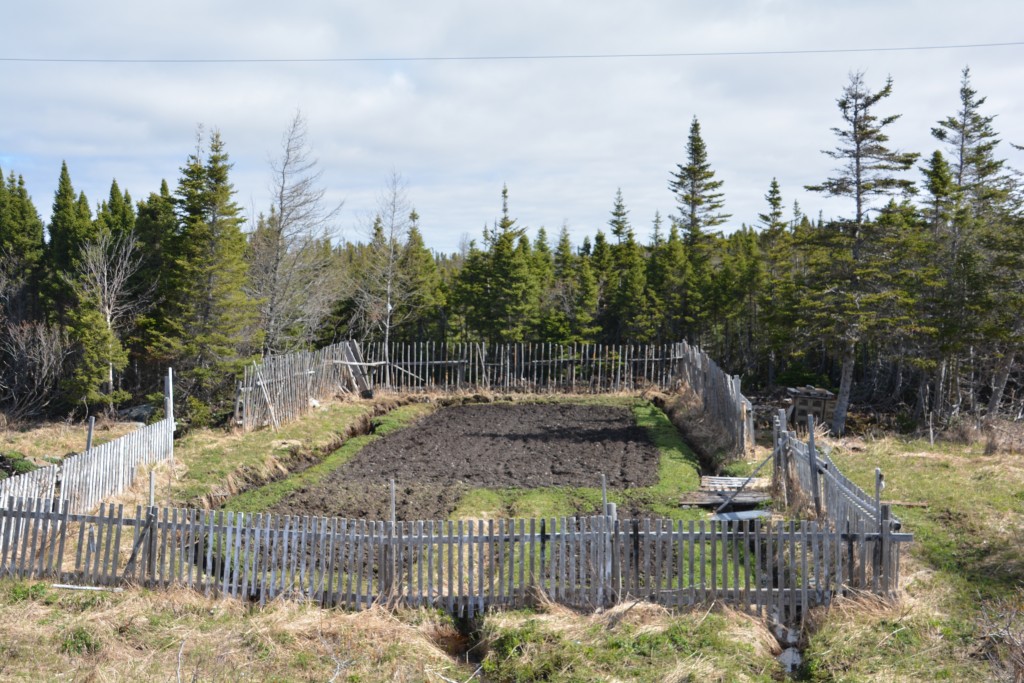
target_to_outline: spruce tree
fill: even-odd
[[[636,240],[620,188],[615,195],[609,226],[616,242],[612,247],[613,278],[609,282],[612,290],[608,300],[607,313],[608,321],[606,327],[609,333],[607,338],[610,343],[647,342],[653,337],[655,330],[651,302],[647,286],[646,265],[642,249]]]
[[[502,215],[492,229],[485,231],[486,252],[472,245],[464,266],[458,277],[456,299],[464,313],[468,330],[492,342],[504,343],[524,341],[537,316],[537,293],[531,270],[531,249],[523,231],[509,213],[507,187],[502,188]]]
[[[161,346],[168,359],[174,361],[183,385],[181,394],[194,419],[199,422],[209,418],[208,409],[226,409],[234,386],[234,378],[251,359],[260,342],[253,329],[257,319],[256,303],[246,295],[245,238],[241,231],[243,221],[229,176],[231,165],[220,134],[216,130],[209,136],[209,150],[203,150],[203,137],[182,169],[174,200],[178,221],[177,231],[168,241],[166,252],[168,264],[163,337]]]
[[[400,264],[410,288],[412,296],[409,302],[410,314],[402,325],[404,338],[409,341],[444,340],[442,332],[437,325],[437,317],[446,302],[440,273],[434,255],[426,248],[418,223],[419,216],[414,210],[410,217],[410,225],[406,241],[402,249]]]
[[[654,297],[658,304],[657,337],[662,343],[683,340],[694,320],[691,314],[693,309],[692,302],[688,297],[694,292],[691,287],[692,273],[690,263],[677,221],[672,219],[667,238],[659,244],[653,244],[648,262],[648,278]]]
[[[952,410],[958,401],[959,377],[979,374],[974,362],[980,349],[983,355],[998,358],[991,383],[993,389],[988,408],[993,412],[999,403],[1007,375],[1016,355],[1015,343],[1004,334],[1013,324],[1004,318],[1007,308],[992,304],[1002,297],[1005,280],[990,277],[993,262],[1001,257],[1000,250],[1012,243],[1000,245],[1001,237],[1014,230],[1013,178],[1005,169],[1005,160],[996,156],[999,140],[993,124],[995,116],[982,113],[986,101],[971,85],[969,68],[962,71],[959,93],[960,106],[955,113],[939,121],[932,131],[933,137],[944,143],[948,152],[952,187],[942,187],[941,169],[930,168],[925,171],[928,180],[949,204],[939,228],[940,249],[937,256],[946,285],[939,295],[940,357],[932,380],[933,408],[941,415]],[[977,392],[971,390],[968,408],[981,409],[973,400]]]
[[[769,386],[774,386],[780,367],[793,350],[793,331],[796,326],[796,293],[793,234],[790,222],[783,220],[781,188],[774,177],[764,198],[768,205],[766,213],[758,214],[762,229],[759,235],[759,247],[764,267],[764,283],[760,290],[760,328],[758,333],[766,358],[766,373],[765,380]],[[794,204],[794,215],[799,216],[799,206]]]
[[[76,195],[66,163],[62,165],[52,207],[50,222],[48,226],[49,240],[47,246],[47,275],[48,291],[58,321],[66,319],[67,313],[75,304],[74,295],[68,281],[75,269],[75,260],[82,246],[96,236],[88,202],[83,194]]]
[[[832,129],[839,141],[835,149],[823,151],[826,155],[841,162],[836,174],[818,185],[806,186],[808,190],[852,200],[854,207],[853,218],[833,222],[820,233],[817,247],[824,250],[816,262],[814,322],[839,349],[842,367],[836,406],[831,427],[834,434],[843,435],[853,386],[857,347],[865,337],[873,319],[874,311],[860,304],[865,292],[860,273],[868,257],[865,230],[874,198],[912,191],[913,182],[898,175],[912,167],[918,154],[895,151],[889,147],[886,128],[899,119],[899,114],[879,117],[875,112],[877,105],[892,94],[892,80],[888,78],[881,90],[871,91],[864,82],[863,72],[850,74],[849,81],[837,103],[844,125]]]
[[[679,210],[679,223],[687,233],[689,241],[698,241],[707,230],[722,224],[732,216],[721,212],[724,207],[724,195],[721,191],[723,180],[715,180],[715,173],[711,168],[698,119],[694,116],[690,128],[686,148],[686,164],[677,164],[677,170],[671,174],[669,187],[675,195]]]

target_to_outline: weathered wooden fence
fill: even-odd
[[[165,419],[137,430],[110,442],[88,449],[81,453],[67,457],[58,464],[48,466],[0,481],[0,504],[12,497],[49,499],[57,497],[68,502],[71,512],[88,512],[108,497],[121,493],[131,485],[140,466],[151,465],[166,459],[173,459],[173,439],[175,428],[173,409],[173,375],[169,370],[165,383]]]
[[[106,498],[121,493],[131,485],[141,467],[173,458],[173,442],[175,427],[175,418],[171,415],[164,419],[84,452],[64,459],[59,466],[59,497],[68,502],[72,511],[81,512],[92,510]]]
[[[72,513],[66,501],[11,499],[0,513],[4,531],[0,543],[0,575],[93,586],[132,583],[151,587],[186,586],[217,596],[232,596],[262,603],[278,598],[307,600],[356,610],[378,603],[409,606],[435,606],[465,617],[496,606],[519,607],[533,603],[539,593],[554,601],[583,608],[607,606],[626,599],[647,599],[672,607],[718,601],[755,613],[791,620],[853,588],[892,593],[896,587],[892,575],[875,572],[874,555],[897,556],[904,537],[884,528],[881,533],[861,525],[842,533],[815,522],[675,522],[660,519],[620,520],[611,514],[572,518],[388,522],[217,511],[136,507],[134,516],[125,516],[123,506],[101,505],[98,514]]]
[[[734,450],[740,451],[753,445],[753,418],[750,404],[740,391],[740,380],[722,371],[703,351],[685,342],[659,345],[630,345],[526,343],[506,344],[459,343],[371,344],[362,347],[350,340],[312,352],[301,352],[269,357],[247,368],[238,390],[235,421],[247,430],[294,420],[306,413],[314,402],[343,393],[370,389],[399,392],[438,391],[575,392],[590,393],[637,390],[652,387],[670,391],[686,384],[702,401],[705,414],[734,436]]]
[[[880,469],[876,468],[875,495],[871,496],[844,475],[826,453],[814,445],[814,416],[808,416],[808,441],[802,442],[795,432],[785,430],[786,420],[785,411],[780,410],[774,421],[773,478],[785,508],[802,507],[834,532],[845,535],[856,534],[863,530],[866,534],[865,555],[861,562],[874,578],[870,590],[887,594],[899,584],[899,551],[893,552],[891,544],[884,539],[897,538],[900,542],[912,540],[911,534],[897,534],[902,524],[892,515],[890,506],[880,501],[884,480]]]

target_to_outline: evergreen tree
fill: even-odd
[[[764,231],[770,233],[778,232],[782,230],[786,227],[786,223],[783,219],[782,202],[781,190],[777,179],[773,177],[771,181],[768,193],[764,197],[768,205],[767,213],[758,214],[759,220]]]
[[[244,258],[246,243],[241,228],[243,221],[229,177],[231,165],[220,134],[216,130],[209,136],[209,150],[204,150],[200,133],[196,151],[190,155],[182,169],[174,200],[178,221],[177,231],[167,242],[166,256],[168,261],[164,304],[167,308],[160,346],[166,360],[174,363],[182,386],[181,395],[195,423],[208,418],[207,409],[222,410],[227,408],[236,377],[259,346],[260,340],[254,329],[257,313],[256,304],[245,293],[247,267]]]
[[[691,287],[692,273],[690,263],[677,221],[673,220],[667,237],[662,243],[653,245],[648,262],[648,277],[654,298],[658,303],[658,323],[657,336],[660,341],[665,342],[682,340],[694,322],[692,315],[692,301],[688,298],[694,293]]]
[[[83,245],[95,237],[95,230],[88,202],[83,194],[76,195],[66,163],[62,163],[61,171],[51,213],[51,220],[48,227],[49,241],[47,247],[47,278],[49,295],[53,303],[57,319],[62,320],[76,303],[68,279],[75,271],[75,260]]]
[[[620,189],[615,196],[609,226],[616,242],[611,248],[612,253],[613,275],[609,282],[612,290],[607,305],[607,338],[610,343],[647,342],[654,336],[655,326],[650,298],[647,287],[646,265],[642,249],[636,241],[634,232],[628,218],[628,213]]]
[[[445,306],[445,294],[443,290],[441,274],[433,254],[426,248],[418,223],[419,216],[414,210],[410,216],[410,225],[406,241],[402,251],[400,266],[406,274],[414,300],[410,302],[411,314],[404,324],[404,338],[409,341],[444,340],[443,330],[439,327],[437,319],[440,311]]]
[[[724,181],[715,179],[715,174],[708,161],[706,146],[702,138],[699,121],[694,117],[691,124],[686,149],[687,160],[685,164],[677,164],[677,169],[670,177],[669,187],[675,195],[680,213],[679,222],[690,238],[697,241],[708,229],[722,224],[732,216],[720,212],[724,205],[724,194],[720,191]]]
[[[456,298],[465,315],[467,326],[470,332],[480,335],[489,341],[502,343],[523,341],[537,314],[536,290],[531,271],[530,243],[509,213],[507,187],[502,188],[502,216],[492,230],[485,232],[486,253],[472,246],[458,280]]]
[[[100,234],[105,232],[116,238],[134,233],[136,217],[131,197],[127,191],[122,193],[115,178],[112,182],[108,199],[99,206],[95,220],[95,233]]]
[[[823,151],[826,155],[841,162],[836,174],[819,185],[806,186],[808,190],[851,199],[855,205],[852,219],[832,222],[821,234],[825,256],[816,260],[817,267],[814,292],[820,303],[815,321],[840,349],[842,368],[836,406],[831,426],[834,434],[843,435],[853,385],[857,346],[864,336],[873,319],[873,311],[861,305],[865,289],[860,277],[869,244],[865,232],[872,201],[875,197],[911,192],[914,182],[898,175],[911,167],[918,155],[890,149],[885,129],[899,118],[897,114],[879,118],[875,113],[875,107],[892,93],[892,80],[888,78],[882,89],[873,92],[866,86],[862,72],[850,74],[849,82],[837,102],[844,125],[832,129],[840,142],[835,149]]]
[[[1013,231],[1012,178],[1005,170],[1005,161],[995,156],[999,141],[993,125],[994,116],[981,113],[987,98],[980,97],[970,84],[970,69],[964,68],[959,91],[960,106],[954,114],[943,119],[932,130],[933,136],[947,146],[951,187],[941,167],[931,166],[925,171],[933,204],[940,198],[946,204],[937,228],[937,236],[942,246],[937,255],[945,285],[938,294],[939,300],[937,326],[941,353],[932,382],[933,408],[941,415],[958,410],[961,376],[973,377],[979,373],[974,364],[978,352],[1000,359],[995,370],[993,397],[988,402],[993,409],[998,405],[1007,374],[1016,354],[1003,333],[1007,321],[999,320],[1001,311],[990,303],[1000,297],[1001,280],[989,277],[992,263],[1000,255],[985,247],[1000,243],[1000,234]],[[977,392],[971,390],[968,409],[981,409],[973,400]]]
[[[43,232],[43,224],[33,203],[26,190],[23,177],[17,176],[11,171],[5,181],[0,169],[0,254],[14,263],[18,264],[19,271],[25,275],[33,271],[41,261],[44,247]]]
[[[0,170],[0,299],[0,317],[16,322],[34,318],[39,307],[38,294],[41,267],[44,253],[43,224],[20,176],[16,178],[12,170],[5,181]]]
[[[686,148],[687,164],[679,164],[670,179],[669,188],[674,192],[679,211],[677,222],[683,233],[686,254],[689,261],[685,298],[687,309],[686,317],[690,321],[684,334],[699,344],[706,346],[710,339],[706,338],[713,301],[711,294],[713,289],[711,256],[714,248],[714,235],[708,230],[726,222],[732,215],[720,212],[724,207],[723,180],[717,180],[709,162],[705,143],[702,137],[699,121],[694,117],[690,129]]]

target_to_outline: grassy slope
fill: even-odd
[[[297,489],[315,486],[318,482],[346,462],[365,446],[392,431],[406,427],[416,420],[436,409],[434,404],[416,403],[400,407],[376,419],[373,433],[350,438],[339,448],[329,454],[322,460],[299,473],[244,493],[229,500],[224,507],[229,510],[252,512],[265,510],[279,502]]]
[[[48,680],[71,672],[76,679],[133,680],[175,680],[176,676],[206,680],[327,680],[337,672],[339,681],[441,680],[435,672],[454,680],[466,680],[476,667],[457,663],[441,647],[460,640],[447,618],[428,612],[343,614],[283,603],[259,612],[233,600],[213,601],[190,592],[127,591],[121,594],[64,592],[34,583],[1,581],[0,618],[6,626],[0,649],[0,678],[7,680]],[[929,503],[927,508],[899,507],[895,510],[916,539],[904,561],[905,597],[898,605],[848,601],[814,617],[802,679],[818,681],[986,681],[997,677],[987,655],[1007,654],[985,641],[985,616],[1024,606],[1024,459],[1019,455],[984,456],[975,448],[884,439],[856,448],[837,448],[832,456],[855,481],[870,489],[876,465],[887,474],[886,499]],[[642,602],[597,615],[577,615],[555,606],[488,616],[483,624],[484,642],[478,648],[490,680],[771,680],[778,672],[764,631],[745,617],[717,611],[670,615]],[[199,434],[190,437],[190,476],[205,470],[212,478],[229,461],[234,467],[257,466],[278,441],[293,439],[307,445],[328,442],[343,421],[359,414],[362,404],[340,404],[278,434],[263,432],[241,438]],[[675,486],[695,484],[696,471],[687,452],[671,449],[661,460]],[[498,501],[530,515],[530,509],[571,510],[572,497],[534,498],[527,494]],[[600,499],[597,489],[584,489],[587,502]]]
[[[837,448],[832,455],[844,472],[865,489],[873,488],[874,467],[881,467],[886,476],[885,500],[926,503],[927,507],[894,507],[894,512],[916,538],[902,566],[906,597],[898,607],[853,610],[840,609],[824,620],[819,630],[811,637],[807,677],[812,680],[932,680],[975,681],[992,680],[995,674],[986,660],[985,611],[994,614],[1024,604],[1024,457],[1017,455],[981,455],[978,448],[904,441],[890,438],[862,445],[859,450]],[[1018,621],[1017,628],[1024,632],[1024,623]]]
[[[336,402],[327,404],[301,420],[285,425],[277,432],[267,429],[249,433],[227,433],[222,430],[204,429],[192,432],[175,444],[175,456],[187,469],[177,480],[173,488],[173,500],[186,504],[224,487],[229,478],[271,469],[282,460],[286,465],[292,450],[298,448],[308,452],[325,446],[338,439],[348,426],[360,418],[372,412],[372,405],[365,402]]]
[[[85,450],[88,430],[87,424],[72,424],[57,422],[25,429],[8,429],[0,430],[0,452],[17,452],[41,464],[61,458],[68,454],[79,453]],[[101,419],[94,429],[94,445],[100,445],[120,437],[138,428],[138,423],[110,422]]]
[[[729,612],[696,611],[676,616],[650,603],[628,604],[594,615],[581,615],[553,605],[543,605],[535,611],[491,614],[483,623],[481,640],[472,652],[484,662],[467,664],[463,653],[469,643],[459,635],[450,619],[434,611],[414,610],[347,613],[281,601],[259,610],[233,599],[214,600],[191,591],[126,591],[118,594],[65,591],[38,584],[4,580],[0,582],[0,617],[5,625],[0,650],[0,680],[166,681],[183,680],[220,681],[344,681],[366,683],[414,681],[470,680],[480,666],[489,681],[770,681],[775,670],[771,637],[755,620]]]

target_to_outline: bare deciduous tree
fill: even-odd
[[[26,282],[9,256],[4,256],[0,261],[0,406],[9,418],[22,419],[39,415],[54,401],[70,350],[66,335],[55,325],[23,319],[23,301]]]
[[[376,336],[384,342],[384,360],[388,362],[387,351],[394,328],[415,315],[422,293],[417,291],[414,280],[404,267],[402,257],[415,214],[407,195],[405,182],[398,172],[392,171],[378,199],[378,207],[371,226],[371,237],[351,284],[355,309],[352,324],[366,336]],[[390,380],[390,368],[385,364],[386,382]]]
[[[342,205],[327,208],[324,203],[325,190],[320,186],[322,172],[316,168],[317,162],[311,155],[308,144],[306,123],[300,112],[296,114],[283,136],[281,156],[270,161],[272,172],[271,191],[273,198],[269,215],[258,217],[256,229],[250,237],[250,294],[260,302],[264,354],[282,352],[307,345],[337,297],[338,288],[337,277],[331,266],[330,242],[334,220]]]

